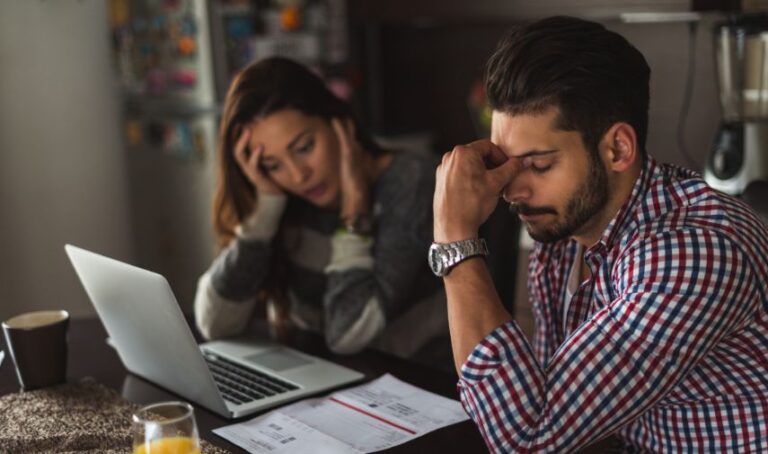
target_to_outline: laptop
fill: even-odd
[[[267,340],[231,339],[197,344],[166,279],[161,275],[67,244],[65,250],[125,367],[131,372],[161,386],[226,418],[237,418],[268,409],[285,403],[361,380],[364,375],[323,359],[312,356]]]

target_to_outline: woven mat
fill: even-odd
[[[47,452],[70,453],[132,453],[131,414],[141,406],[125,401],[117,392],[87,378],[78,383],[62,385],[30,392],[10,394],[0,397],[0,453],[26,453]],[[201,440],[202,452],[208,454],[221,454],[229,452]]]

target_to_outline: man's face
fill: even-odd
[[[602,162],[585,148],[580,133],[573,131],[563,131],[555,128],[558,112],[557,108],[551,108],[540,114],[522,114],[514,116],[499,112],[493,112],[491,139],[509,158],[521,160],[522,169],[503,190],[504,199],[515,206],[518,214],[532,238],[541,242],[551,242],[582,234],[590,233],[591,223],[606,205],[609,191],[607,172]]]

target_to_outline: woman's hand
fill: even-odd
[[[234,155],[236,161],[250,182],[255,186],[258,193],[264,193],[276,195],[284,194],[284,191],[260,168],[260,163],[264,150],[264,146],[260,144],[252,150],[249,150],[249,146],[251,134],[250,128],[245,127],[240,135],[235,146]]]
[[[361,214],[369,212],[369,190],[372,172],[370,158],[362,148],[355,138],[355,127],[352,119],[345,119],[333,118],[331,122],[339,143],[340,163],[340,189],[341,193],[340,214],[342,220],[349,221]]]

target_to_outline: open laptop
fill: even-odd
[[[203,406],[227,418],[237,418],[313,394],[360,380],[365,375],[322,359],[264,340],[226,340],[197,344],[166,279],[161,275],[67,244],[65,250],[125,366],[129,371]]]

